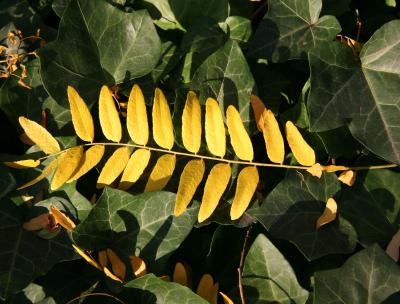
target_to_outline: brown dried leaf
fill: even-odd
[[[327,224],[335,220],[337,215],[337,205],[336,201],[332,198],[329,198],[327,201],[325,209],[323,213],[318,219],[316,223],[316,230],[317,230],[322,226]]]
[[[50,207],[51,213],[53,216],[55,220],[56,224],[58,224],[68,231],[72,231],[76,226],[74,222],[57,208],[56,206],[52,205]]]

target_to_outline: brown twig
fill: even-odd
[[[70,304],[74,302],[75,301],[91,296],[102,296],[109,297],[113,299],[117,302],[123,304],[127,304],[120,299],[112,295],[105,293],[98,292],[96,293],[91,293],[83,295],[78,296],[67,302],[66,304]]]
[[[238,284],[241,301],[242,304],[246,304],[244,296],[242,281],[242,273],[245,255],[246,247],[247,249],[247,244],[250,234],[251,228],[252,230],[252,226],[251,224],[247,230],[246,235],[244,240],[242,249],[241,254],[239,266],[237,269],[238,273]]]

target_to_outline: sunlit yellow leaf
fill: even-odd
[[[245,129],[239,113],[235,107],[231,105],[229,105],[226,112],[226,118],[228,129],[230,136],[232,146],[238,158],[243,160],[252,161],[254,156],[252,143],[248,134]]]
[[[204,299],[213,304],[217,302],[216,301],[218,293],[218,284],[214,284],[214,280],[210,274],[204,274],[201,278],[196,291],[197,294]]]
[[[122,135],[122,128],[118,112],[111,92],[107,86],[102,86],[100,93],[99,102],[99,117],[100,123],[103,133],[107,139],[116,142],[120,142]]]
[[[191,201],[196,191],[196,190],[203,178],[205,167],[204,161],[201,159],[196,159],[190,161],[186,164],[180,177],[180,179],[177,193],[176,198],[175,208],[174,212],[175,216],[179,216],[184,212]]]
[[[349,186],[353,186],[355,182],[356,178],[356,171],[350,170],[346,170],[348,171],[344,171],[339,175],[338,180],[345,184]]]
[[[234,304],[233,300],[232,300],[225,294],[221,292],[219,292],[223,299],[224,303],[225,304]]]
[[[325,167],[318,163],[313,164],[315,165],[310,166],[312,167],[306,169],[307,172],[316,177],[320,178],[322,175],[323,171],[325,171]]]
[[[98,258],[100,266],[104,268],[105,267],[107,267],[108,263],[108,259],[106,250],[100,250],[98,253]]]
[[[112,273],[107,267],[104,267],[103,270],[105,275],[110,278],[121,283],[123,283],[123,280],[122,280],[117,276]]]
[[[56,206],[52,205],[50,207],[51,213],[53,216],[55,220],[55,223],[59,225],[65,229],[69,231],[72,231],[76,226],[74,222],[57,208]]]
[[[386,249],[386,253],[396,262],[400,261],[399,260],[400,242],[400,230],[395,234],[394,234],[391,240],[387,246]]]
[[[328,166],[324,166],[324,170],[329,173],[334,172],[340,171],[349,170],[349,168],[345,166],[329,165]]]
[[[222,114],[217,101],[209,97],[206,101],[205,127],[205,133],[206,141],[209,151],[213,154],[220,157],[224,157],[226,150],[226,140],[225,129]]]
[[[161,147],[167,149],[171,149],[174,144],[174,137],[172,120],[170,111],[168,103],[166,98],[162,91],[158,88],[156,88],[155,93],[152,113],[153,129],[153,136],[156,143]]]
[[[201,108],[200,103],[195,93],[189,90],[183,112],[182,119],[182,138],[184,147],[189,151],[196,154],[199,150],[201,145],[201,135],[202,131],[201,118]]]
[[[280,130],[279,125],[272,111],[268,110],[263,112],[264,126],[263,135],[265,142],[266,146],[267,154],[269,158],[272,162],[282,164],[284,160],[285,153],[284,146],[284,142],[282,134]]]
[[[255,95],[251,95],[250,98],[250,100],[254,115],[258,130],[261,132],[263,132],[264,128],[264,121],[263,114],[265,110],[266,112],[266,108],[264,104],[259,97]]]
[[[290,121],[286,121],[286,137],[289,145],[292,151],[294,156],[299,163],[304,166],[310,166],[314,165],[316,161],[315,152],[308,144],[304,139],[299,131],[295,125]]]
[[[246,210],[257,188],[259,180],[259,176],[258,171],[256,167],[246,167],[241,170],[237,179],[237,185],[235,195],[232,204],[230,214],[232,220],[235,220],[241,217]]]
[[[94,145],[84,152],[80,163],[78,167],[73,174],[69,179],[67,182],[68,183],[72,182],[79,179],[79,178],[85,174],[98,164],[102,158],[104,154],[105,149],[104,145]]]
[[[171,154],[163,154],[157,161],[150,175],[144,190],[146,192],[163,190],[162,189],[166,186],[172,175],[175,168],[176,160],[176,156]]]
[[[19,117],[19,122],[24,131],[30,140],[32,140],[35,144],[39,146],[41,150],[47,154],[51,154],[56,153],[60,151],[60,147],[56,139],[44,128],[39,124],[22,116]]]
[[[135,84],[132,88],[129,98],[127,109],[127,118],[126,120],[128,132],[132,140],[137,144],[142,145],[146,145],[148,141],[149,135],[149,128],[147,116],[147,111],[144,97],[139,85]]]
[[[173,282],[175,282],[187,287],[191,288],[191,276],[190,271],[183,263],[179,262],[177,263],[176,263],[173,275]]]
[[[80,255],[91,265],[96,268],[100,270],[103,270],[99,264],[98,264],[96,260],[95,260],[88,254],[83,250],[74,244],[72,244],[72,245],[76,252]]]
[[[119,189],[126,190],[132,186],[139,178],[142,175],[148,164],[150,159],[151,153],[149,150],[143,149],[137,149],[131,156],[123,173],[118,187]]]
[[[217,206],[221,197],[228,185],[231,175],[231,169],[229,164],[219,163],[214,166],[211,170],[208,176],[205,186],[201,204],[198,216],[198,221],[202,222],[211,216],[211,215]]]
[[[21,160],[6,162],[4,162],[5,165],[9,167],[17,169],[34,168],[40,165],[40,160],[26,159],[25,160]]]
[[[106,251],[108,259],[110,262],[111,263],[112,271],[116,276],[122,280],[124,280],[126,273],[126,267],[125,265],[120,258],[113,250],[108,248]]]
[[[94,138],[94,128],[93,119],[91,114],[87,105],[74,88],[68,85],[67,92],[70,107],[73,125],[76,133],[83,141],[93,142]]]
[[[129,257],[132,269],[133,274],[137,277],[140,277],[146,274],[147,272],[147,268],[145,263],[144,260],[138,257],[134,256],[131,256]]]
[[[40,174],[40,175],[23,185],[16,189],[18,190],[31,186],[37,183],[42,180],[48,176],[56,169],[58,161],[58,159],[54,159]]]
[[[83,153],[83,146],[77,146],[67,150],[58,157],[58,165],[52,180],[50,187],[51,190],[55,190],[59,188],[65,184],[69,179],[78,167],[80,163]]]
[[[23,224],[22,226],[25,230],[30,231],[34,231],[43,229],[49,227],[51,223],[50,220],[50,215],[49,213],[45,213],[35,217],[24,223]]]
[[[336,219],[337,211],[337,205],[336,201],[332,198],[329,198],[327,201],[325,209],[323,213],[318,219],[316,223],[316,228],[317,230],[322,226],[327,224],[335,220]]]
[[[107,161],[104,166],[98,178],[96,187],[99,189],[112,184],[123,171],[127,164],[129,160],[130,154],[130,149],[127,147],[121,147],[116,149]]]

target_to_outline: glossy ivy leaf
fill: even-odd
[[[91,250],[109,248],[113,247],[128,255],[137,255],[143,257],[148,265],[157,261],[177,248],[191,230],[195,221],[198,208],[195,206],[188,209],[179,217],[173,217],[173,209],[176,195],[168,192],[159,192],[145,193],[135,196],[122,191],[106,187],[86,220],[76,227],[72,235],[75,242],[82,248]]]
[[[225,22],[220,24],[221,28],[227,33],[232,40],[236,40],[239,44],[243,43],[247,43],[250,38],[252,34],[251,20],[240,16],[229,16],[225,21]]]
[[[331,173],[326,173],[319,179],[307,173],[289,171],[284,180],[278,184],[266,198],[260,208],[252,209],[247,212],[253,216],[270,232],[273,237],[289,240],[290,242],[294,243],[307,259],[312,260],[329,254],[338,253],[349,253],[353,251],[356,244],[356,234],[351,224],[343,218],[339,217],[339,219],[329,224],[317,231],[315,228],[315,223],[324,210],[328,198],[333,197],[335,193],[339,191],[340,187],[335,174]]]
[[[253,117],[251,114],[251,108],[249,100],[252,91],[255,84],[254,80],[246,60],[237,42],[232,40],[228,40],[223,47],[211,55],[202,63],[193,76],[193,81],[191,85],[192,90],[199,91],[199,96],[200,102],[204,104],[205,100],[209,97],[213,97],[218,101],[222,112],[225,113],[226,108],[232,104],[241,114],[241,118],[247,130],[250,134],[256,129],[253,123]]]
[[[324,131],[348,124],[351,134],[371,151],[381,157],[396,163],[400,163],[400,134],[398,130],[400,126],[400,88],[398,84],[400,77],[400,62],[396,60],[400,47],[399,41],[400,33],[400,21],[396,20],[386,24],[376,32],[364,46],[360,54],[361,64],[355,59],[351,50],[341,43],[335,43],[327,44],[325,48],[318,52],[311,53],[309,57],[311,72],[311,88],[308,99],[308,107],[312,131]]]
[[[343,266],[337,269],[323,271],[315,273],[314,299],[314,303],[395,303],[393,302],[385,302],[385,300],[400,290],[400,268],[378,245],[374,245],[359,252],[348,259]]]
[[[269,59],[275,62],[281,62],[293,59],[305,59],[308,51],[318,48],[326,42],[334,40],[336,35],[342,30],[337,19],[332,16],[324,16],[319,18],[322,5],[322,0],[273,0],[268,2],[269,9],[267,13],[257,29],[251,41],[249,52],[252,56]]]
[[[151,303],[164,304],[174,303],[191,304],[207,304],[208,302],[197,295],[188,288],[177,283],[167,282],[157,277],[153,274],[149,274],[126,283],[121,294],[122,298],[129,302],[146,303],[153,304]]]
[[[359,242],[365,246],[370,245],[376,242],[385,246],[396,232],[400,223],[400,184],[399,173],[388,170],[371,170],[364,172],[358,172],[355,184],[351,187],[343,186],[342,195],[340,201],[339,211],[342,216],[351,222],[357,232]]]
[[[80,0],[73,0],[66,9],[60,24],[57,40],[48,44],[40,50],[39,54],[41,61],[41,74],[46,89],[58,103],[66,104],[66,89],[69,84],[74,87],[88,104],[92,104],[97,98],[100,87],[105,84],[112,85],[145,75],[154,68],[160,58],[160,41],[151,19],[145,11],[136,11],[127,13],[113,6],[105,1],[90,0],[86,1]]]
[[[49,240],[41,238],[34,233],[23,229],[21,224],[24,222],[23,209],[17,206],[8,199],[3,199],[0,203],[0,229],[2,232],[0,235],[0,242],[2,245],[0,249],[0,299],[4,299],[11,294],[21,290],[29,284],[32,280],[46,272],[55,264],[61,261],[66,260],[73,259],[74,255],[69,239],[65,233],[61,233]]]
[[[265,303],[276,302],[284,304],[302,304],[306,302],[309,294],[307,290],[303,289],[297,280],[296,275],[292,268],[285,258],[273,244],[262,233],[255,239],[248,252],[245,261],[243,271],[243,286],[246,297],[246,303]]]

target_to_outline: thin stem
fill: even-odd
[[[79,296],[74,298],[66,303],[66,304],[70,304],[74,302],[75,301],[91,296],[102,296],[109,297],[113,299],[117,302],[123,304],[125,304],[125,302],[124,302],[118,298],[112,295],[105,293],[98,292],[96,293],[91,293]]]
[[[244,296],[242,280],[242,272],[244,263],[245,253],[247,247],[247,243],[249,238],[252,227],[252,225],[251,224],[247,230],[246,235],[244,240],[240,258],[239,267],[237,268],[238,274],[238,284],[241,301],[242,304],[246,304]]]

